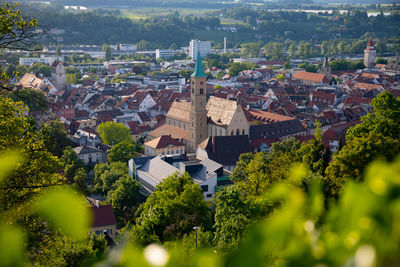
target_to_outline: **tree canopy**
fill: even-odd
[[[132,237],[137,244],[145,245],[154,242],[160,242],[176,240],[181,238],[186,234],[191,232],[195,226],[210,230],[211,224],[210,225],[211,214],[200,187],[192,181],[187,173],[180,175],[176,173],[175,174],[163,180],[163,182],[156,186],[155,191],[151,194],[143,205],[139,209],[136,224],[132,230]]]
[[[98,126],[97,131],[99,134],[104,143],[110,145],[115,145],[122,142],[126,141],[127,142],[132,142],[132,139],[130,135],[130,130],[126,126],[121,123],[119,123],[111,121],[107,121],[107,122],[102,123]]]

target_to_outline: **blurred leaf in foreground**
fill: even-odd
[[[67,234],[74,238],[81,239],[86,238],[88,233],[91,219],[89,213],[89,209],[85,206],[85,202],[76,193],[71,190],[64,189],[62,190],[56,190],[47,192],[39,199],[35,208],[36,213],[45,217],[56,227],[58,227]]]
[[[25,256],[24,247],[24,238],[23,233],[19,229],[12,225],[0,224],[0,266],[25,266],[24,261]]]

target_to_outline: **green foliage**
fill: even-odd
[[[90,218],[84,201],[80,197],[80,196],[66,190],[56,190],[52,191],[46,192],[37,200],[35,211],[42,216],[46,217],[54,226],[63,229],[64,232],[74,238],[78,239],[82,239],[86,237],[89,230],[90,222]]]
[[[104,163],[96,164],[94,168],[94,175],[93,188],[95,192],[102,193],[106,195],[113,187],[115,182],[129,174],[128,173],[128,167],[126,163],[122,162],[111,162],[110,164]]]
[[[327,169],[326,186],[326,194],[335,196],[339,193],[345,181],[349,179],[358,181],[363,179],[363,174],[367,165],[378,157],[383,157],[390,161],[400,152],[400,101],[395,99],[393,95],[387,92],[383,92],[373,99],[371,104],[374,108],[373,112],[363,117],[361,123],[349,129],[346,138],[346,145],[334,156],[333,161]]]
[[[202,227],[206,230],[210,230],[211,218],[210,211],[199,186],[192,181],[187,173],[180,175],[176,173],[167,178],[161,183],[157,185],[155,190],[141,207],[138,212],[138,217],[135,225],[132,230],[132,236],[135,243],[142,245],[146,245],[152,242],[161,241],[172,241],[181,238],[186,234],[191,232],[195,226]]]
[[[81,191],[84,194],[88,194],[89,190],[87,184],[87,174],[85,170],[85,166],[84,161],[80,159],[75,151],[70,147],[66,147],[61,158],[61,162],[63,163],[63,167],[64,175],[67,179],[69,183],[73,185],[76,189]]]
[[[40,76],[38,75],[41,74],[45,77],[50,77],[51,75],[51,68],[49,65],[42,63],[34,63],[28,68],[28,72],[34,73],[36,76]]]
[[[243,71],[244,70],[248,70],[256,68],[258,66],[255,64],[250,64],[245,62],[243,63],[233,62],[235,63],[232,63],[228,70],[228,74],[233,77],[237,76],[239,72]]]
[[[78,82],[79,77],[78,74],[68,73],[66,75],[66,83],[69,84],[77,84]]]
[[[125,175],[118,179],[113,185],[111,190],[107,194],[107,200],[112,206],[117,220],[118,228],[120,228],[130,222],[134,221],[134,216],[137,209],[139,205],[142,201],[144,197],[139,193],[140,187],[141,187],[140,183],[127,175]]]
[[[251,58],[257,58],[260,56],[260,52],[261,48],[259,43],[243,43],[245,44],[241,44],[241,56]]]
[[[113,146],[110,150],[109,154],[109,158],[110,162],[114,162],[118,161],[126,163],[132,158],[135,157],[136,146],[129,142],[124,141]]]
[[[340,60],[335,60],[331,62],[330,63],[331,68],[333,71],[344,70],[345,70],[364,69],[365,67],[362,60],[359,60],[358,62],[343,60],[345,59],[338,59]]]
[[[51,152],[54,156],[61,157],[63,154],[64,149],[69,145],[71,145],[71,141],[67,138],[67,135],[65,127],[63,123],[58,120],[55,120],[44,123],[42,127],[41,132],[45,139],[44,140],[47,151]]]
[[[29,111],[41,111],[46,112],[48,109],[48,100],[47,98],[42,91],[33,89],[20,89],[18,90],[9,92],[8,96],[15,101],[22,101],[29,109]]]
[[[103,123],[98,126],[97,131],[99,134],[104,143],[110,145],[115,145],[122,142],[132,142],[132,139],[130,135],[130,130],[126,126],[121,123],[117,123],[112,121],[108,121]]]
[[[284,48],[282,44],[283,43],[275,42],[269,42],[271,43],[267,43],[264,47],[264,53],[266,57],[267,58],[273,60],[280,60],[284,58]],[[290,64],[289,65],[290,67]]]
[[[388,62],[389,61],[385,58],[378,58],[375,63],[378,64],[387,64]]]
[[[3,179],[2,186],[0,190],[0,210],[5,210],[15,206],[22,202],[33,197],[41,188],[61,183],[65,181],[58,172],[60,164],[59,160],[46,151],[42,136],[36,129],[36,125],[32,118],[26,115],[27,109],[22,102],[15,102],[4,96],[0,98],[0,151],[7,154],[11,151],[19,151],[24,158],[30,160],[24,160],[19,164],[12,174]]]
[[[28,48],[32,44],[29,39],[33,37],[32,31],[38,24],[36,19],[27,19],[22,15],[20,10],[16,9],[17,4],[11,5],[7,3],[2,3],[0,7],[0,48],[15,49],[24,49]]]
[[[246,200],[239,187],[234,186],[230,186],[225,188],[220,192],[217,195],[215,203],[215,222],[214,226],[215,230],[215,238],[214,240],[216,248],[221,252],[227,252],[238,246],[238,244],[243,233],[249,223],[250,215],[249,202]]]

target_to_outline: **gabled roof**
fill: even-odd
[[[185,145],[181,142],[180,142],[168,135],[163,135],[159,137],[145,143],[144,145],[155,149],[168,147],[169,146],[183,146]]]
[[[166,116],[172,118],[182,121],[187,122],[191,121],[190,120],[190,102],[182,101],[174,101],[171,106]]]
[[[280,121],[294,120],[295,118],[274,113],[264,111],[260,110],[250,109],[244,109],[247,119],[250,122],[255,121],[259,121],[264,124],[277,122]]]
[[[111,205],[103,205],[98,207],[96,206],[91,206],[90,209],[92,211],[93,215],[93,220],[92,227],[107,226],[112,225],[116,225],[116,221],[113,210]]]
[[[182,139],[189,140],[190,137],[189,130],[185,130],[168,124],[163,124],[147,134],[150,136],[157,137],[164,135],[171,135],[172,138],[178,139]]]
[[[303,71],[296,71],[293,76],[293,79],[306,80],[306,81],[315,82],[328,82],[326,75],[318,73],[314,73]]]
[[[227,166],[235,165],[241,154],[251,152],[248,137],[243,135],[244,136],[217,136],[209,137],[202,142],[198,147],[205,150],[208,154],[208,158],[218,163]]]
[[[101,152],[102,152],[102,150],[92,147],[85,145],[81,146],[80,146],[76,148],[74,148],[75,151],[78,155],[87,154]]]
[[[357,82],[354,87],[361,89],[368,90],[372,90],[374,89],[378,90],[383,88],[384,87],[380,84],[373,84],[369,83]]]
[[[238,107],[238,103],[235,101],[225,99],[212,96],[211,95],[208,101],[206,106],[207,112],[207,116],[215,123],[219,125],[230,125],[232,119]]]

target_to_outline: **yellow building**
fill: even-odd
[[[145,143],[144,145],[145,151],[145,155],[151,156],[162,155],[184,154],[186,152],[184,143],[180,142],[168,135],[163,135],[159,137]]]

